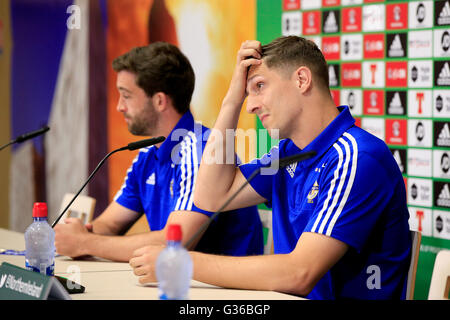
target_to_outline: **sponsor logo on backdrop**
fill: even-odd
[[[363,94],[363,104],[364,114],[369,115],[383,115],[384,113],[384,91],[382,90],[365,90]]]
[[[374,88],[380,88],[385,87],[385,65],[384,61],[363,61],[363,87]]]
[[[332,37],[323,37],[322,40],[322,51],[326,60],[338,60],[340,57],[341,48],[340,47],[340,37],[338,36],[334,36]]]
[[[322,1],[320,0],[306,0],[308,1],[303,0],[302,2],[301,0],[301,8],[302,10],[313,9],[318,9],[321,7]]]
[[[406,95],[406,91],[386,91],[386,98],[387,114],[390,115],[406,115],[406,102],[407,100]]]
[[[301,35],[302,21],[302,16],[300,12],[286,12],[282,14],[282,34],[283,36],[294,35],[299,36]]]
[[[410,146],[427,147],[432,147],[432,124],[431,120],[424,120],[408,119],[408,143]]]
[[[444,150],[433,150],[433,177],[438,178],[450,179],[450,151]]]
[[[342,11],[342,31],[345,32],[361,32],[362,22],[362,11],[361,7],[355,7],[353,8],[343,8]]]
[[[322,3],[324,7],[329,6],[336,6],[340,4],[340,0],[323,0],[323,3]]]
[[[408,115],[412,117],[431,117],[432,111],[431,113],[432,97],[431,90],[408,90]]]
[[[440,207],[446,208],[450,208],[450,190],[448,182],[434,181],[434,205]]]
[[[409,73],[408,86],[418,88],[426,87],[432,87],[432,60],[422,60],[418,61],[408,61],[408,75]]]
[[[432,177],[432,154],[431,150],[417,149],[410,148],[408,151],[408,175],[426,177]]]
[[[386,119],[386,143],[389,144],[402,145],[406,145],[407,141],[407,121],[404,119]]]
[[[434,227],[433,236],[439,238],[446,239],[450,239],[450,212],[448,211],[433,210],[434,223]]]
[[[330,64],[328,65],[329,77],[329,83],[330,87],[335,87],[339,86],[340,82],[339,76],[340,74],[339,69],[340,71],[340,65],[338,64]]]
[[[428,179],[408,178],[408,204],[428,207],[432,207],[432,180]]]
[[[363,45],[362,36],[361,34],[354,34],[350,35],[342,35],[341,38],[341,59],[344,60],[361,60],[362,58]]]
[[[402,3],[400,4],[388,4],[386,8],[387,29],[403,29],[407,28],[408,22],[408,4],[406,3]]]
[[[407,75],[407,62],[405,61],[402,61],[398,62],[386,62],[386,86],[389,87],[406,87],[407,85],[408,80]]]
[[[359,63],[342,63],[341,67],[342,69],[342,86],[347,87],[360,87],[361,85],[361,64]]]
[[[433,0],[429,0],[427,1],[419,1],[421,2],[415,1],[409,3],[409,28],[413,29],[416,28],[429,28],[433,26]]]
[[[323,27],[322,29],[324,33],[334,33],[339,32],[340,28],[339,19],[340,19],[340,15],[339,10],[330,10],[328,11],[323,11],[323,20],[322,18],[323,23]]]
[[[303,12],[303,34],[307,35],[311,35],[320,33],[321,21],[320,19],[321,17],[320,11],[311,11],[307,12]]]
[[[406,174],[407,170],[407,163],[406,158],[407,160],[406,151],[407,150],[403,149],[389,148],[396,162],[397,163],[402,174]]]
[[[450,147],[450,133],[449,122],[435,121],[434,122],[434,146],[437,147]]]
[[[364,32],[377,31],[385,31],[385,5],[376,4],[374,5],[367,5],[363,7],[362,20],[363,30]]]
[[[436,1],[435,6],[435,25],[438,26],[450,25],[450,1],[446,0],[447,1]]]
[[[366,34],[362,37],[364,37],[363,43],[364,49],[364,58],[367,59],[382,59],[384,58],[385,46],[385,35],[383,34]]]
[[[432,49],[433,43],[432,45],[433,34],[431,30],[427,30],[423,31],[410,31],[408,34],[408,56],[411,58],[432,58]]]
[[[407,33],[397,33],[395,34],[387,34],[387,57],[391,58],[406,57],[407,55]]]
[[[436,117],[450,118],[450,90],[433,90],[433,104],[434,108],[433,116]]]
[[[435,79],[435,85],[438,86],[450,86],[450,61],[434,61]]]
[[[363,0],[343,0],[341,1],[343,6],[348,6],[352,5],[361,4],[363,3]]]
[[[283,10],[296,10],[300,9],[300,0],[283,0]]]
[[[449,57],[450,55],[450,29],[437,29],[435,30],[434,31],[434,56],[437,57]]]

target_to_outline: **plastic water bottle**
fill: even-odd
[[[46,203],[38,203],[40,202],[34,204],[33,211],[33,223],[25,230],[25,242],[26,248],[25,261],[25,265],[27,269],[47,275],[52,276],[54,273],[54,266],[55,252],[54,241],[55,235],[54,231],[48,223],[47,220],[47,207]]]
[[[181,226],[177,224],[171,224],[168,228],[166,239],[167,239],[167,247],[162,250],[156,261],[156,275],[159,285],[159,298],[162,300],[182,300],[188,298],[188,292],[190,287],[190,283],[192,278],[193,266],[191,258],[187,250],[181,244],[182,235]]]

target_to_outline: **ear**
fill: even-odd
[[[154,106],[155,110],[162,112],[167,109],[169,102],[169,98],[165,93],[161,92],[157,92],[151,97],[153,106]]]
[[[304,66],[300,66],[295,72],[295,74],[296,86],[300,89],[302,93],[304,93],[310,89],[312,84],[312,73],[311,71],[308,67]]]

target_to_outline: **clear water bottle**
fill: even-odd
[[[171,224],[168,228],[166,239],[167,239],[167,247],[162,250],[156,261],[156,275],[159,285],[159,298],[162,300],[182,300],[188,298],[188,292],[190,287],[190,283],[192,278],[193,266],[191,258],[187,250],[181,245],[182,235],[181,226],[177,224]]]
[[[33,223],[26,229],[25,234],[26,255],[25,256],[25,265],[27,269],[33,271],[50,276],[54,274],[54,266],[55,252],[54,241],[55,235],[54,231],[48,223],[47,220],[47,207],[46,203],[38,203],[40,202],[34,204],[33,211]]]

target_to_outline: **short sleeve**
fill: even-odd
[[[343,143],[337,143],[333,146],[337,151],[337,156],[335,160],[327,164],[327,172],[319,182],[318,202],[305,230],[330,236],[348,244],[360,252],[365,244],[371,232],[375,227],[392,196],[393,187],[385,169],[374,159],[366,153],[358,154],[356,142],[353,146],[350,140]]]

